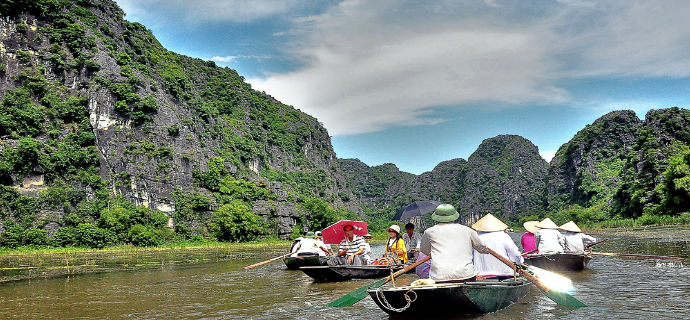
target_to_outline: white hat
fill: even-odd
[[[523,226],[526,230],[527,231],[533,234],[535,234],[539,229],[536,225],[540,222],[538,221],[528,221],[523,223]]]
[[[544,229],[558,229],[558,227],[550,218],[546,218],[540,222],[536,224],[536,227]]]
[[[578,233],[582,232],[580,228],[572,221],[567,222],[569,223],[564,224],[561,226],[559,228],[565,231],[568,231]]]
[[[509,227],[491,214],[487,214],[471,226],[472,228],[478,231],[485,232],[503,231]]]
[[[394,231],[399,234],[400,232],[400,227],[397,225],[391,225],[390,227],[385,230],[388,231]]]

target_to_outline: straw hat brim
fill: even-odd
[[[558,229],[558,225],[557,225],[549,218],[545,218],[545,219],[541,221],[537,224],[535,225],[539,228],[546,229]]]
[[[491,214],[487,214],[475,223],[471,227],[477,231],[484,232],[489,232],[502,231],[508,228],[508,225],[502,222]]]
[[[582,231],[573,221],[569,221],[569,222],[559,227],[561,230],[578,233],[582,232]]]
[[[535,234],[539,229],[536,225],[540,222],[538,221],[528,221],[524,223],[523,224],[523,228],[524,226],[525,230],[533,234]]]

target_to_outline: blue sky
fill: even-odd
[[[579,130],[607,112],[625,109],[634,110],[642,120],[647,110],[677,106],[690,109],[690,1],[607,1],[571,0],[549,1],[387,1],[145,0],[117,0],[129,20],[145,24],[168,50],[204,59],[235,69],[257,89],[318,118],[328,130],[338,157],[360,159],[370,165],[394,162],[401,170],[417,174],[433,169],[439,162],[459,157],[467,159],[483,140],[501,134],[518,134],[532,141],[547,160]]]

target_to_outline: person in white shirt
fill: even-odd
[[[432,220],[440,223],[424,231],[420,251],[434,259],[429,272],[430,278],[438,282],[462,282],[474,279],[477,273],[476,269],[473,263],[473,248],[482,253],[489,253],[487,248],[479,238],[476,232],[468,227],[454,222],[460,215],[451,204],[443,204],[438,206],[432,216]]]
[[[419,251],[421,244],[421,235],[417,232],[414,231],[414,224],[408,222],[405,226],[405,232],[402,236],[405,246],[407,250],[408,263],[412,263],[416,261]]]
[[[487,247],[517,264],[522,264],[524,261],[519,249],[510,237],[505,231],[509,227],[492,215],[487,214],[474,224],[473,223],[472,228],[479,232],[478,236]],[[478,278],[496,278],[500,280],[515,276],[515,271],[499,260],[490,254],[482,254],[475,250],[473,261],[478,273]]]
[[[535,241],[539,254],[547,254],[564,253],[565,239],[561,233],[557,230],[558,226],[549,218],[546,218],[535,225],[539,230],[535,234]]]
[[[324,253],[325,249],[321,247],[323,246],[323,242],[314,239],[315,233],[310,231],[306,234],[304,238],[296,244],[292,249],[292,257],[308,255],[325,255]]]
[[[344,239],[340,243],[337,255],[328,260],[328,264],[332,266],[339,265],[366,265],[367,261],[363,259],[361,255],[364,253],[364,243],[366,243],[363,237],[354,234],[354,227],[351,225],[344,225],[343,230],[345,235]]]
[[[596,238],[583,233],[579,227],[572,221],[569,222],[559,227],[559,229],[565,231],[564,237],[565,239],[565,251],[577,253],[584,253],[586,244],[592,243],[596,242]]]

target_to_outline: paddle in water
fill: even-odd
[[[328,306],[333,307],[340,307],[351,306],[363,299],[368,295],[366,291],[371,288],[377,288],[383,285],[392,279],[413,269],[414,268],[430,259],[432,257],[426,257],[400,270],[385,278],[358,288],[343,296],[335,300],[328,304]]]
[[[283,255],[270,259],[254,264],[244,267],[244,269],[249,269],[262,265],[269,263],[278,259],[283,258],[287,256],[292,254],[293,253],[288,253]]]
[[[489,248],[488,249],[490,254],[497,258],[502,262],[515,270],[516,269],[523,277],[537,286],[545,295],[558,304],[573,307],[586,307],[587,305],[566,292],[562,292],[554,290],[545,285],[531,273],[527,270],[520,268],[516,268],[515,264],[514,264],[506,258]]]
[[[686,258],[678,257],[667,256],[649,255],[635,254],[617,253],[595,252],[591,252],[591,254],[596,255],[612,256],[621,257],[633,258],[650,259],[661,260],[680,261],[684,261],[685,259]]]

